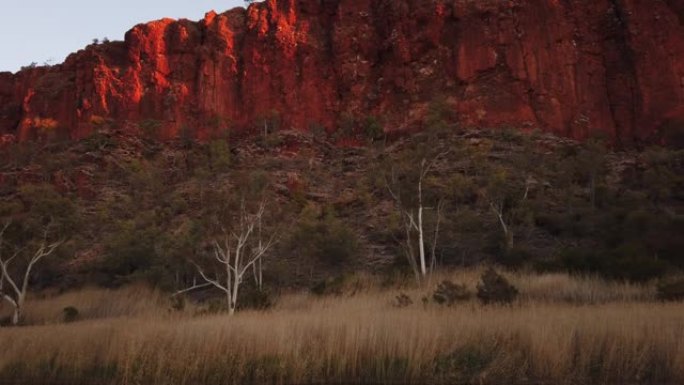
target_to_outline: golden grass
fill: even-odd
[[[125,317],[146,317],[163,316],[168,313],[168,295],[150,289],[141,285],[135,285],[116,290],[89,288],[53,296],[34,297],[29,299],[25,311],[25,322],[32,325],[60,323],[63,319],[63,310],[67,307],[75,307],[79,312],[80,320]],[[6,307],[4,312],[0,312],[0,317],[9,315],[10,309]]]
[[[566,273],[551,273],[537,274],[526,272],[508,272],[504,274],[510,282],[520,290],[520,301],[526,302],[531,301],[561,303],[586,304],[599,304],[615,302],[627,302],[656,301],[656,287],[655,283],[639,284],[625,282],[607,281],[597,276],[573,276]],[[403,281],[401,285],[394,284],[392,288],[401,289],[407,293],[412,293],[416,299],[429,294],[440,281],[447,280],[466,285],[471,292],[475,292],[480,277],[486,268],[480,267],[476,268],[462,269],[435,273],[424,289],[416,289],[411,285],[411,281]],[[377,278],[362,274],[357,274],[346,280],[344,284],[344,291],[353,293],[358,292],[369,292],[388,291],[387,287],[380,285]]]
[[[165,306],[124,318],[93,320],[69,324],[0,329],[0,382],[49,383],[185,384],[310,383],[433,383],[521,384],[538,383],[561,384],[676,384],[684,381],[684,305],[638,302],[648,295],[650,288],[626,286],[604,284],[592,279],[576,280],[559,276],[528,277],[522,275],[511,277],[520,287],[523,298],[517,305],[506,307],[484,307],[472,302],[449,308],[417,304],[399,309],[390,305],[398,290],[382,291],[360,278],[355,285],[367,288],[353,296],[316,298],[305,294],[285,295],[275,308],[267,312],[243,312],[233,317],[218,315],[211,316],[169,315]],[[559,288],[581,287],[577,293],[569,293],[573,303],[566,302],[567,293],[555,297],[545,289],[554,292]],[[577,305],[576,298],[591,298],[601,305]],[[451,272],[450,277],[462,276],[462,283],[474,272]],[[594,292],[601,287],[614,291],[605,297]],[[415,297],[425,294],[422,290],[405,291]]]

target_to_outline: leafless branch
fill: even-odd
[[[212,286],[212,284],[208,282],[200,284],[194,284],[193,286],[180,290],[176,291],[171,297],[174,297],[194,290]]]

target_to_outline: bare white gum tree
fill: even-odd
[[[533,177],[529,174],[519,175],[516,174],[512,175],[508,172],[504,170],[499,170],[492,173],[491,180],[486,189],[486,196],[489,204],[489,208],[494,215],[501,229],[506,250],[509,251],[513,249],[515,242],[515,208],[521,205],[528,199],[530,191],[535,182]]]
[[[425,179],[433,169],[436,162],[449,151],[445,151],[429,159],[422,157],[416,182],[416,201],[415,205],[406,204],[398,187],[400,183],[394,169],[391,170],[390,179],[385,181],[388,190],[393,199],[402,219],[406,238],[402,246],[418,283],[422,282],[436,266],[436,255],[437,243],[444,205],[442,200],[435,208],[426,207],[424,200],[424,189]],[[431,250],[431,260],[428,267],[426,244],[426,234],[424,214],[427,209],[436,209],[436,219]],[[416,259],[413,242],[413,238],[417,238],[418,259]]]
[[[51,243],[47,242],[47,229],[45,230],[43,238],[36,251],[31,255],[25,268],[23,274],[19,274],[20,279],[13,278],[11,272],[11,265],[22,253],[25,249],[18,249],[9,257],[4,257],[5,241],[5,232],[11,223],[8,221],[0,231],[0,297],[13,306],[12,325],[18,325],[22,317],[31,274],[36,264],[40,262],[43,258],[53,254],[63,242],[62,240]],[[7,284],[7,290],[4,288]]]
[[[236,224],[233,231],[225,231],[221,239],[215,239],[212,244],[214,261],[220,265],[212,277],[206,273],[204,268],[194,261],[192,261],[204,282],[176,292],[175,295],[201,288],[212,286],[222,291],[225,295],[229,314],[233,316],[238,306],[238,294],[245,277],[250,271],[253,273],[256,285],[260,290],[263,284],[263,259],[276,241],[275,233],[265,239],[262,236],[262,225],[267,206],[264,201],[260,202],[255,212],[250,214],[247,210],[243,199]]]
[[[498,220],[502,230],[506,249],[509,250],[513,248],[514,244],[514,235],[505,217],[504,207],[504,202],[500,201],[490,200],[490,208]]]

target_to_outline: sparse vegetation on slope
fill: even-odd
[[[336,148],[325,139],[281,130],[269,134],[280,138],[274,147],[259,140],[219,138],[202,143],[184,137],[163,144],[118,130],[116,122],[103,121],[99,132],[81,142],[9,144],[2,149],[2,215],[20,223],[37,207],[43,216],[62,217],[68,207],[68,242],[58,251],[60,255],[38,270],[32,287],[56,285],[66,288],[89,284],[111,287],[143,280],[171,293],[192,286],[200,278],[192,262],[211,258],[212,240],[218,239],[248,179],[261,179],[272,200],[270,208],[277,208],[278,239],[263,267],[264,282],[273,290],[292,287],[308,287],[349,271],[368,270],[403,279],[412,266],[431,271],[450,266],[470,266],[487,261],[514,268],[596,274],[618,280],[646,281],[681,271],[684,261],[681,257],[683,225],[683,152],[655,147],[643,152],[610,152],[597,141],[581,144],[551,136],[504,131],[459,130],[445,123],[448,119],[436,113],[427,131],[391,142],[377,142],[367,147]],[[422,178],[422,203],[418,201],[416,180],[410,171],[425,160],[431,166]],[[409,212],[418,226],[418,208],[422,207],[422,232],[405,226]]]

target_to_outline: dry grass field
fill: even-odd
[[[114,291],[91,289],[44,298],[34,298],[27,309],[27,322],[33,326],[0,329],[0,383],[43,384],[261,384],[346,383],[401,384],[668,384],[684,384],[684,304],[658,304],[653,286],[609,283],[592,277],[576,278],[561,274],[543,275],[515,273],[505,274],[520,291],[519,299],[512,306],[483,306],[473,300],[448,307],[420,301],[432,288],[383,288],[374,278],[361,276],[349,280],[341,296],[316,297],[306,293],[282,294],[276,306],[267,311],[243,311],[232,317],[220,314],[208,315],[198,306],[188,306],[182,311],[172,310],[166,296],[138,286]],[[480,271],[457,271],[434,278],[434,282],[448,278],[474,288]],[[79,309],[81,321],[66,324],[60,323],[61,311],[67,305]],[[400,308],[392,304],[400,291],[413,299],[414,304]]]

